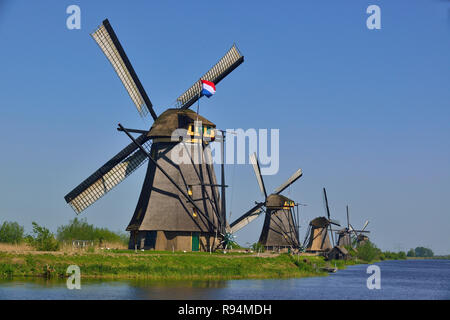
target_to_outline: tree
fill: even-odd
[[[423,247],[416,247],[415,249],[415,253],[416,257],[433,257],[434,255],[433,251],[431,249]]]
[[[33,235],[28,236],[28,241],[36,250],[41,251],[57,251],[59,248],[59,242],[55,239],[54,234],[50,232],[47,228],[39,226],[36,222],[32,222],[33,228]]]
[[[407,255],[407,257],[414,257],[416,256],[415,251],[415,250],[411,248],[408,252]]]
[[[23,240],[24,234],[24,228],[21,226],[16,222],[11,222],[5,221],[0,227],[0,242],[16,244],[21,242]]]
[[[357,255],[357,259],[358,258],[367,262],[370,262],[378,258],[381,254],[381,250],[375,246],[372,242],[368,241],[362,245],[358,247]]]

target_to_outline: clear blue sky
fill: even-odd
[[[106,18],[110,20],[153,103],[158,114],[205,72],[235,41],[245,56],[246,62],[220,84],[214,97],[202,103],[201,113],[222,128],[280,128],[281,168],[277,175],[265,177],[266,187],[272,191],[300,166],[305,175],[284,194],[307,205],[302,212],[302,239],[309,220],[324,213],[321,188],[327,187],[332,215],[344,222],[346,203],[350,206],[352,223],[359,227],[369,218],[373,241],[383,249],[399,250],[422,245],[428,246],[438,253],[450,253],[450,58],[450,1],[437,1],[211,1],[10,1],[0,0],[0,151],[0,220],[18,221],[29,230],[33,220],[54,230],[75,216],[62,197],[128,143],[128,138],[116,131],[118,121],[130,127],[148,128],[152,121],[140,119],[119,79],[89,34]],[[124,230],[135,208],[145,172],[143,168],[82,214],[92,223],[115,230]],[[234,219],[261,198],[251,165],[227,167],[229,205]],[[82,9],[81,30],[67,30],[66,25],[66,7],[77,3]],[[381,6],[382,30],[368,30],[366,9],[371,3]],[[240,244],[258,240],[263,218],[237,234]]]

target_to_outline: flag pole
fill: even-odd
[[[201,94],[202,87],[201,80],[202,79],[199,79],[200,85],[200,90],[198,95],[198,99],[197,112],[197,120],[198,122],[199,109]]]

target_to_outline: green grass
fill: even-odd
[[[0,253],[0,277],[40,276],[45,277],[66,277],[65,273],[68,266],[73,264],[80,266],[82,277],[91,278],[118,278],[169,279],[178,280],[182,279],[197,280],[211,279],[218,280],[225,279],[278,278],[300,277],[322,275],[323,272],[313,267],[311,263],[306,263],[301,260],[296,262],[294,257],[285,254],[274,257],[261,257],[214,255],[192,253],[188,254],[113,254],[86,253],[73,255],[65,254],[22,254]],[[322,259],[317,259],[318,263],[324,263]]]
[[[31,276],[52,278],[57,277],[66,277],[66,270],[69,265],[75,265],[80,266],[82,277],[87,278],[145,279],[158,280],[209,280],[283,278],[317,276],[327,275],[322,267],[336,267],[341,270],[348,266],[368,262],[354,256],[351,260],[338,260],[326,261],[320,256],[302,256],[283,254],[277,256],[259,257],[253,254],[230,252],[225,253],[191,252],[149,251],[117,250],[106,250],[102,252],[94,252],[84,251],[77,253],[45,253],[37,254],[0,252],[0,278],[21,277],[27,277]]]

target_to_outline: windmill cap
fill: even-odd
[[[292,207],[296,204],[295,203],[294,201],[282,195],[274,194],[272,194],[267,197],[266,206],[267,208],[276,209],[280,209],[286,207]]]
[[[187,129],[189,125],[194,124],[195,121],[201,121],[203,126],[214,128],[217,126],[207,119],[193,111],[188,109],[183,110],[181,109],[171,108],[162,113],[156,120],[153,124],[149,131],[147,135],[151,138],[162,137],[171,137],[174,131],[181,128]]]
[[[324,227],[329,225],[329,220],[325,217],[318,217],[314,219],[310,222],[311,227],[312,226],[317,227]]]

